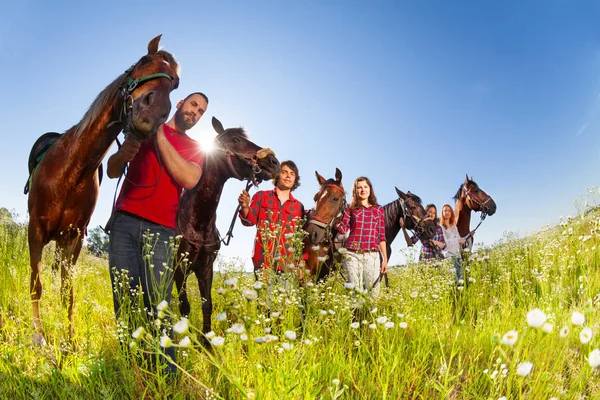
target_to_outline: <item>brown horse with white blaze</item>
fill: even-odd
[[[342,219],[346,206],[346,196],[342,181],[342,172],[336,167],[335,178],[325,179],[315,170],[317,180],[320,186],[319,191],[314,195],[315,207],[310,213],[304,229],[309,234],[305,240],[305,250],[307,257],[306,265],[312,276],[322,279],[326,277],[335,263],[341,263],[341,256],[336,259],[335,246],[334,240],[337,234],[336,227]],[[323,262],[318,259],[322,257],[328,258]]]
[[[42,294],[42,284],[40,277],[42,250],[47,243],[55,239],[57,246],[56,262],[61,266],[61,292],[64,306],[68,305],[69,333],[73,337],[73,306],[74,296],[71,271],[78,258],[85,233],[96,203],[99,189],[99,168],[110,147],[122,130],[127,134],[132,135],[141,140],[156,133],[159,126],[167,120],[171,107],[169,95],[179,84],[179,65],[171,54],[158,48],[161,35],[149,41],[147,54],[105,88],[96,98],[80,122],[61,135],[55,134],[57,138],[49,148],[45,148],[43,158],[40,149],[34,146],[29,160],[42,158],[30,177],[28,205],[29,217],[28,235],[31,269],[30,292],[33,312],[34,340],[35,344],[45,344],[42,322],[40,316],[40,301]]]

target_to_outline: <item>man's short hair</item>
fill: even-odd
[[[280,165],[282,169],[285,165],[286,166],[292,170],[296,174],[296,178],[293,186],[291,189],[292,192],[300,186],[300,177],[297,165],[292,161],[290,160],[286,160],[280,163]],[[274,176],[272,181],[275,187],[277,185],[280,174],[279,172],[278,174]]]
[[[187,99],[194,95],[199,95],[204,98],[207,104],[209,103],[209,99],[208,98],[204,93],[200,92],[194,92],[185,97],[183,101],[185,102]]]

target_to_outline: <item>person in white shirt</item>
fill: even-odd
[[[456,271],[455,279],[457,282],[464,279],[462,267],[462,260],[460,250],[460,246],[465,244],[465,238],[460,237],[456,224],[456,219],[455,214],[451,206],[446,203],[442,208],[440,223],[443,231],[446,246],[442,251],[444,258],[451,258]]]

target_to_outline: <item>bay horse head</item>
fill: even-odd
[[[405,193],[396,188],[395,189],[401,201],[401,205],[406,228],[414,231],[419,239],[428,240],[432,239],[436,233],[437,225],[435,221],[428,217],[421,200],[418,196],[410,192]]]
[[[115,119],[122,124],[124,132],[131,134],[138,139],[142,140],[151,135],[155,134],[159,126],[167,120],[171,109],[170,92],[179,86],[179,65],[171,54],[163,50],[159,50],[160,35],[150,41],[148,45],[148,53],[123,74],[122,81],[120,88],[121,106],[117,106]]]
[[[459,200],[469,209],[473,211],[477,211],[481,212],[485,215],[492,215],[496,212],[497,208],[496,204],[492,198],[486,192],[482,190],[474,180],[466,175],[465,181],[459,188],[454,198],[458,204]]]
[[[212,122],[213,127],[218,134],[214,140],[214,146],[215,150],[224,152],[227,158],[227,164],[233,177],[240,180],[249,179],[256,185],[262,181],[272,179],[280,172],[280,164],[273,151],[268,148],[263,148],[250,141],[243,128],[232,128],[224,129],[222,124],[217,118],[213,117]]]
[[[316,177],[320,187],[319,191],[314,195],[315,208],[308,220],[306,229],[310,243],[316,245],[333,239],[333,231],[336,225],[341,221],[346,205],[346,195],[342,183],[342,172],[336,167],[335,178],[325,179],[315,170]]]

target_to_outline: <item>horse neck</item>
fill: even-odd
[[[395,238],[400,230],[399,220],[401,216],[403,216],[402,208],[400,204],[400,199],[396,200],[383,206],[385,222],[385,234],[388,246]]]
[[[190,211],[193,214],[201,213],[205,216],[209,216],[209,218],[193,218],[194,221],[199,222],[203,225],[216,222],[216,212],[225,183],[228,179],[233,177],[227,165],[227,161],[224,155],[213,153],[214,157],[219,156],[215,159],[206,159],[204,166],[204,170],[199,182],[192,190],[188,191],[193,200],[193,205]]]
[[[80,122],[64,134],[69,156],[66,157],[66,162],[82,168],[78,169],[84,172],[92,172],[97,169],[123,127],[121,123],[110,125],[111,121],[118,121],[118,111],[122,103],[118,98],[120,85],[125,78],[124,73],[105,88],[96,98]]]
[[[456,203],[455,215],[457,219],[456,224],[458,231],[460,236],[463,237],[469,233],[470,231],[471,210],[465,203],[463,199],[459,199]]]

